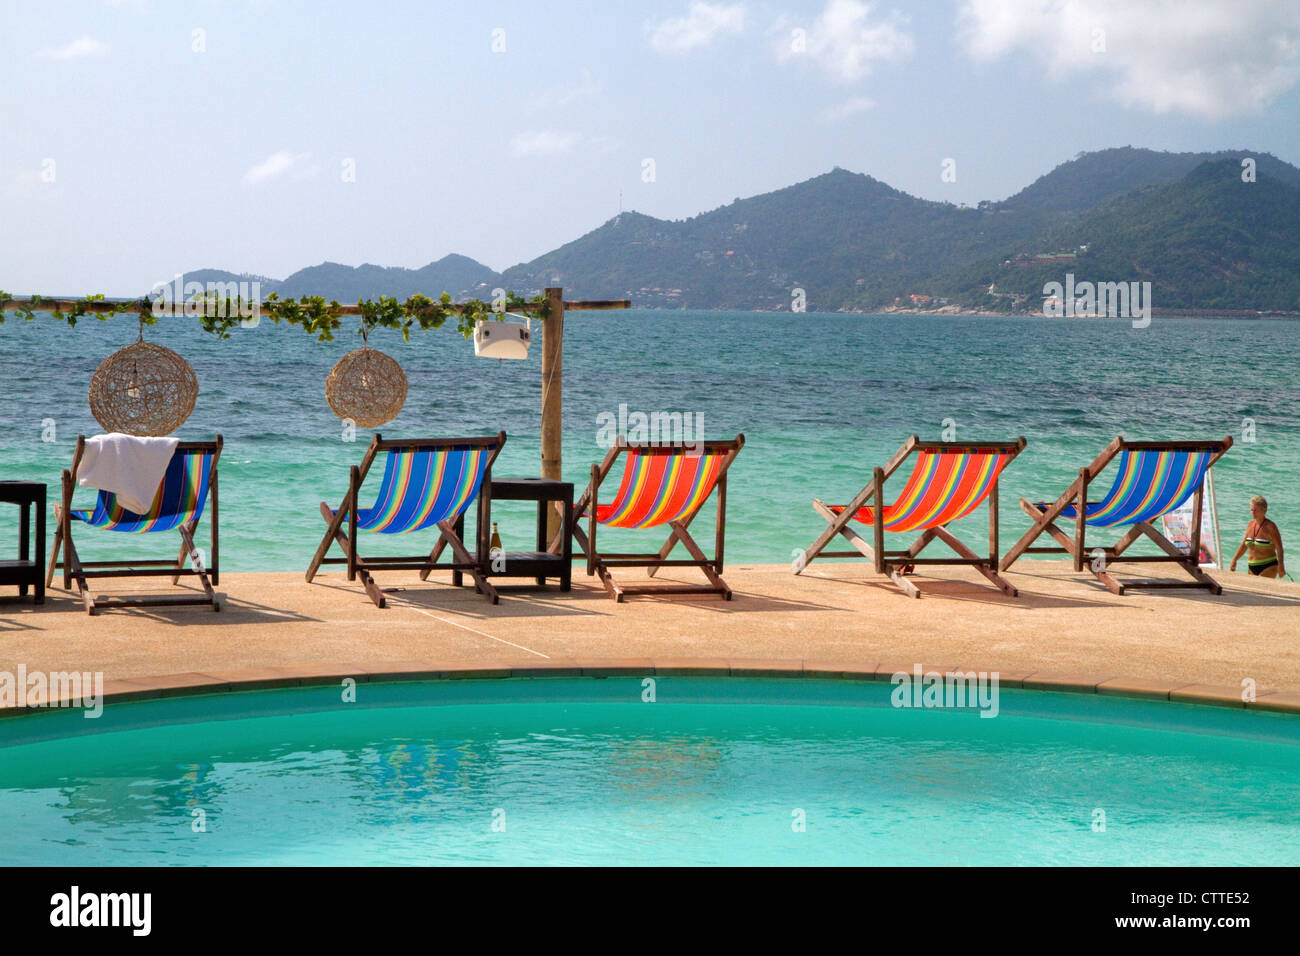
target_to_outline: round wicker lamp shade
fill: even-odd
[[[349,419],[361,428],[372,428],[384,424],[397,416],[404,404],[407,392],[407,379],[399,364],[389,356],[367,346],[347,354],[333,367],[326,380],[326,395],[329,406],[340,419]]]
[[[114,352],[99,365],[92,377],[89,390],[89,401],[93,417],[108,431],[140,436],[165,436],[179,428],[192,413],[198,393],[198,384],[194,371],[185,359],[173,351],[152,343],[140,341]]]

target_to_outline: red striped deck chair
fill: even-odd
[[[219,584],[217,463],[222,450],[222,436],[210,442],[179,442],[148,512],[143,514],[130,511],[118,503],[115,494],[101,490],[92,509],[73,509],[72,502],[76,475],[84,452],[86,437],[79,435],[71,468],[63,470],[61,503],[55,505],[56,528],[46,580],[49,588],[56,570],[62,570],[64,590],[70,590],[74,578],[87,613],[93,615],[99,610],[112,608],[205,605],[218,612],[221,606],[213,586]],[[81,561],[71,533],[76,521],[97,529],[136,534],[177,531],[182,543],[176,560],[158,559]],[[181,576],[198,578],[203,594],[139,595],[108,599],[92,596],[88,582],[92,578],[127,577],[169,577],[175,586]],[[210,559],[205,563],[194,543],[194,534],[210,497]],[[189,567],[184,564],[187,555],[192,560]]]
[[[621,603],[628,594],[717,594],[729,601],[734,594],[722,579],[727,471],[745,443],[743,433],[732,440],[703,442],[699,444],[630,445],[621,436],[599,465],[592,464],[590,484],[573,507],[573,535],[587,559],[587,575],[598,574],[611,598]],[[597,527],[647,529],[666,525],[671,529],[668,539],[657,553],[603,553],[597,550]],[[643,567],[652,577],[660,567],[699,567],[708,581],[707,585],[672,584],[627,585],[616,582],[609,569],[621,567]],[[716,488],[715,555],[709,559],[686,529]],[[619,456],[625,456],[622,481],[611,504],[599,503],[599,489]],[[678,542],[688,551],[689,558],[671,559],[669,555]],[[580,526],[586,518],[587,531]]]
[[[1081,469],[1078,476],[1055,502],[1034,503],[1022,498],[1019,505],[1035,523],[1009,551],[1000,565],[1004,570],[1025,553],[1071,555],[1076,572],[1089,569],[1104,586],[1119,596],[1129,588],[1204,588],[1217,595],[1223,588],[1198,567],[1204,482],[1211,466],[1233,446],[1232,437],[1201,442],[1130,442],[1115,438],[1088,467]],[[1108,572],[1107,565],[1120,562],[1166,562],[1178,565],[1192,577],[1193,581],[1133,580],[1120,583]],[[1182,552],[1154,527],[1153,521],[1183,505],[1190,497],[1193,501],[1192,533],[1189,553]],[[1113,527],[1131,525],[1114,546],[1087,548],[1086,528]],[[1089,502],[1088,488],[1118,455],[1115,480],[1101,501]],[[1125,550],[1143,535],[1152,540],[1165,554],[1156,556],[1129,555]],[[1045,532],[1058,542],[1059,547],[1031,547],[1032,542]],[[1074,522],[1074,535],[1068,535],[1055,523],[1059,518]]]
[[[1003,469],[1026,446],[1023,436],[1012,443],[923,442],[913,434],[883,468],[875,467],[872,480],[846,505],[828,505],[814,497],[813,507],[829,524],[795,564],[796,575],[816,557],[841,558],[864,556],[873,562],[875,572],[888,575],[905,594],[918,599],[922,592],[905,576],[919,565],[970,565],[1008,596],[1017,596],[1017,589],[998,574],[998,482]],[[946,525],[971,513],[987,499],[989,515],[988,556],[977,555],[947,529]],[[884,504],[884,484],[914,450],[918,453],[910,476],[893,504]],[[908,549],[885,550],[884,532],[906,532],[921,530],[922,534]],[[958,556],[921,558],[919,553],[936,538],[948,545]],[[856,550],[833,553],[824,550],[837,535],[843,536]],[[874,540],[870,545],[849,525],[854,521],[872,527]]]
[[[320,511],[328,527],[307,571],[306,580],[310,583],[322,565],[346,565],[349,580],[361,579],[365,591],[378,608],[386,607],[386,601],[371,573],[377,570],[418,570],[422,581],[434,570],[452,570],[453,584],[460,587],[463,572],[470,572],[478,590],[496,605],[500,597],[481,572],[488,560],[482,533],[474,556],[470,554],[463,542],[465,512],[477,499],[480,530],[490,492],[491,466],[507,440],[504,431],[495,436],[451,439],[386,440],[376,433],[359,466],[351,466],[349,490],[338,510],[321,501]],[[423,531],[435,527],[440,534],[430,554],[402,557],[362,557],[357,550],[358,532],[393,534]],[[386,452],[383,476],[374,506],[365,509],[357,505],[361,488],[379,451]],[[333,543],[338,543],[345,557],[326,557]],[[438,557],[449,546],[454,560],[437,564]]]

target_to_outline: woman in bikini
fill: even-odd
[[[1246,551],[1249,574],[1272,578],[1280,577],[1285,574],[1284,555],[1280,532],[1276,524],[1266,517],[1267,503],[1263,497],[1257,495],[1250,500],[1252,520],[1246,527],[1244,538],[1231,563],[1230,570],[1235,571],[1238,560]]]

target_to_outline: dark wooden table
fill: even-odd
[[[18,560],[0,560],[0,586],[18,585],[20,596],[26,597],[29,587],[34,587],[34,600],[37,605],[45,603],[43,564],[45,548],[46,488],[44,483],[21,481],[0,481],[0,503],[17,504],[20,508]],[[35,510],[35,554],[31,549],[31,510]]]
[[[488,556],[481,572],[488,577],[533,577],[538,586],[544,585],[548,577],[559,578],[561,591],[569,591],[571,583],[573,483],[540,478],[492,478],[490,485],[487,513],[479,526],[479,553]],[[504,551],[504,567],[494,569],[489,547],[491,532],[491,505],[498,501],[537,501],[537,549],[533,551]],[[550,552],[546,538],[548,510],[555,501],[563,506],[562,534],[559,553]]]

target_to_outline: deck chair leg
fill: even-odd
[[[724,600],[732,600],[734,594],[722,578],[714,570],[708,562],[708,558],[687,531],[685,522],[673,521],[669,523],[674,532],[675,536],[696,561],[702,562],[700,568],[708,579]]]
[[[198,552],[193,540],[191,528],[182,524],[178,529],[183,541],[183,554],[188,553],[191,559],[195,563],[197,574],[206,596],[211,603],[214,611],[220,610],[216,595],[208,577],[208,570],[200,563]],[[173,577],[173,584],[177,582],[177,577]]]
[[[938,529],[932,528],[926,530],[907,550],[907,554],[901,563],[897,564],[891,561],[885,561],[883,571],[899,588],[906,596],[916,599],[922,598],[922,593],[917,585],[906,576],[903,571],[908,559],[917,557],[920,553],[937,535]]]
[[[468,571],[481,593],[488,597],[492,604],[499,604],[499,594],[482,573],[475,559],[470,555],[457,535],[450,521],[444,520],[437,524],[458,562],[470,565]]]
[[[306,572],[306,582],[311,583],[330,547],[335,541],[346,515],[349,502],[345,500],[344,505],[336,512],[332,512],[324,501],[320,502],[320,510],[327,523],[327,529]]]
[[[1089,571],[1108,590],[1118,596],[1125,595],[1125,587],[1106,570],[1096,567],[1092,561],[1085,559],[1084,569]],[[1052,521],[1041,522],[1041,530],[1036,533],[1035,537],[1044,532],[1053,538],[1068,554],[1073,555],[1075,548],[1075,540],[1068,535]],[[1044,513],[1025,499],[1021,499],[1021,507],[1032,517],[1038,518]],[[1000,566],[1000,570],[1006,571],[1008,563],[1005,559]]]
[[[844,524],[837,530],[844,538],[868,560],[874,562],[875,557],[873,548],[850,525]],[[818,499],[813,499],[813,510],[830,523],[836,522],[839,517],[826,505]],[[814,545],[819,553],[827,546],[823,543],[820,547]],[[810,561],[809,552],[804,553],[805,562]]]
[[[386,600],[377,585],[373,577],[365,567],[362,561],[358,558],[358,568],[357,573],[367,594],[375,605],[381,609],[386,608]]]
[[[615,581],[612,575],[600,559],[599,555],[591,553],[591,546],[586,533],[575,518],[573,525],[573,537],[578,546],[581,553],[587,560],[588,574],[598,576],[610,597],[618,603],[623,603],[625,596],[625,592]]]
[[[427,581],[435,563],[447,545],[446,535],[440,534],[439,538],[435,546],[431,551],[427,559],[428,567],[420,570],[419,575],[420,581]]]
[[[827,547],[836,535],[844,532],[857,509],[849,506],[837,514],[819,499],[813,498],[813,509],[828,521],[828,525],[818,536],[813,543],[803,554],[794,573],[798,574]],[[874,495],[874,478],[872,483],[855,497],[855,502],[859,499],[864,501]],[[854,534],[848,539],[861,550],[857,542],[852,539],[856,537],[863,547],[867,547],[868,551],[863,553],[874,562],[874,554],[864,540]]]
[[[197,552],[193,545],[192,537],[194,532],[197,527],[197,522],[191,522],[188,527],[188,536],[182,533],[182,545],[179,551],[176,563],[178,571],[184,569],[184,559],[188,553],[192,560],[197,560]],[[174,587],[179,584],[179,573],[172,576],[171,582]],[[188,546],[185,539],[188,538]]]
[[[974,565],[975,569],[1008,596],[1013,597],[1018,596],[1018,590],[998,574],[991,562],[985,562]],[[978,556],[945,528],[941,526],[932,529],[936,536],[961,556],[968,559],[980,560]]]
[[[62,513],[61,523],[63,527],[64,555],[62,568],[63,572],[63,590],[71,590],[72,585],[71,566],[69,562],[69,554],[72,548],[71,519],[65,507]]]
[[[903,575],[898,567],[892,563],[886,562],[885,567],[885,572],[904,594],[912,598],[919,599],[921,596],[921,592],[917,586],[905,576]]]
[[[1077,496],[1078,479],[1076,479],[1057,502],[1044,509],[1024,498],[1019,499],[1020,508],[1032,519],[1033,524],[1004,555],[999,564],[999,570],[1005,571],[1045,532],[1055,527],[1054,522],[1059,512]],[[1069,545],[1062,545],[1073,554],[1073,540]]]
[[[78,585],[79,595],[88,614],[93,616],[97,609],[75,547],[69,534],[65,538],[65,573],[70,573],[75,579]]]
[[[580,526],[575,522],[573,526],[573,537],[579,546],[579,550],[584,558],[588,557],[589,548],[589,544],[586,533],[582,530]]]
[[[368,567],[360,556],[357,556],[357,575],[361,580],[366,593],[378,608],[386,608],[386,600],[369,572]],[[334,540],[338,542],[344,553],[348,553],[351,546],[350,540],[345,532],[340,527],[334,530]],[[322,511],[328,511],[327,506],[322,503]]]
[[[658,557],[661,561],[667,559],[679,539],[677,533],[674,527],[665,543],[658,552]],[[682,523],[684,527],[689,527],[690,523],[699,511],[693,513]],[[659,568],[656,566],[652,566],[647,569],[648,576],[654,577]]]
[[[48,567],[45,583],[47,589],[51,587],[55,571],[58,566],[57,562],[60,551],[62,547],[63,538],[62,525],[58,522],[57,509],[56,505],[56,525],[53,538],[53,544]]]
[[[1217,581],[1200,569],[1196,561],[1197,555],[1186,556],[1180,551],[1163,535],[1147,522],[1136,522],[1133,527],[1148,537],[1159,547],[1171,556],[1190,558],[1186,563],[1180,562],[1180,566],[1195,580],[1198,586],[1204,587],[1216,595],[1222,594],[1222,588]]]
[[[611,598],[617,603],[623,603],[625,596],[624,590],[615,582],[612,575],[602,562],[597,561],[594,566],[594,573],[599,577]]]

